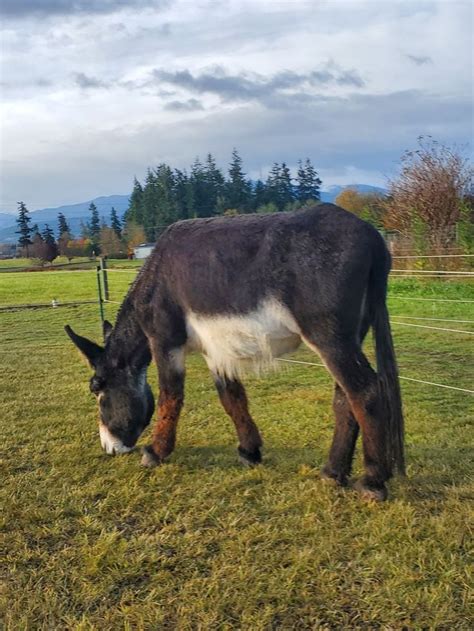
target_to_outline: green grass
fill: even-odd
[[[167,464],[152,471],[140,469],[138,453],[111,459],[100,450],[94,401],[88,390],[89,369],[83,364],[61,328],[68,322],[86,336],[101,337],[96,304],[51,309],[0,312],[1,488],[0,538],[3,588],[0,592],[0,606],[4,629],[251,629],[472,629],[472,612],[468,607],[470,528],[472,521],[472,395],[402,381],[406,417],[408,478],[390,483],[391,500],[381,506],[362,503],[354,493],[326,487],[317,474],[327,455],[332,432],[331,381],[324,369],[295,365],[261,378],[246,379],[251,409],[265,439],[264,465],[249,471],[237,465],[235,432],[219,404],[203,360],[197,356],[189,357],[185,407],[180,423],[177,449]],[[473,389],[472,335],[393,325],[402,375]],[[95,298],[94,273],[1,274],[0,304]],[[413,281],[395,280],[390,295],[474,300],[471,282]],[[404,301],[390,297],[392,315],[474,320],[472,304]],[[134,274],[110,273],[112,295],[119,300]],[[310,352],[302,349],[294,357],[318,362]],[[466,323],[446,327],[474,331],[474,325]],[[156,375],[153,365],[148,374],[156,392]],[[361,473],[360,455],[356,456],[355,473]],[[112,320],[117,306],[107,305]],[[150,439],[147,431],[140,444]]]
[[[43,269],[47,269],[52,267],[63,266],[70,263],[66,257],[60,256],[55,259],[51,264],[46,263],[42,266],[38,259],[24,258],[0,259],[0,270],[12,268],[33,268],[37,267]],[[90,263],[91,259],[84,257],[76,257],[71,261],[75,264],[81,264]]]

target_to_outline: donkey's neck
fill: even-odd
[[[151,353],[149,347],[148,340],[139,322],[134,306],[127,296],[120,308],[114,328],[107,342],[106,347],[107,355],[112,361],[114,360],[119,364],[125,366],[130,366],[139,370],[148,366],[151,361]]]

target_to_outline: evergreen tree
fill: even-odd
[[[53,244],[55,245],[56,243],[53,230],[50,227],[46,222],[45,226],[42,231],[41,235],[44,241],[49,244]]]
[[[192,217],[204,217],[209,216],[207,205],[207,180],[205,170],[199,158],[197,157],[191,167],[191,171],[189,180],[190,184],[190,193],[192,201],[191,214]]]
[[[100,251],[100,236],[101,224],[98,209],[92,201],[89,207],[89,212],[91,213],[91,217],[89,225],[90,236],[93,248],[93,252],[94,250],[97,255]]]
[[[291,173],[285,162],[283,162],[280,169],[278,185],[279,189],[280,202],[282,209],[289,205],[293,202],[295,198],[293,185],[291,179]]]
[[[256,210],[267,203],[267,196],[268,196],[265,184],[259,179],[256,183],[254,187],[253,192],[252,206],[254,210]]]
[[[58,247],[56,243],[53,230],[49,227],[46,223],[41,235],[44,245],[42,249],[42,253],[40,257],[42,260],[52,262],[58,255]]]
[[[156,216],[156,229],[154,237],[156,239],[161,229],[166,226],[172,223],[178,219],[174,193],[175,185],[173,172],[167,164],[161,163],[156,170],[156,186],[158,198],[158,204]]]
[[[295,200],[295,193],[291,178],[290,170],[284,162],[282,164],[274,163],[267,179],[267,203],[274,203],[280,212],[281,211],[290,206]]]
[[[157,212],[159,201],[158,190],[155,173],[150,168],[148,170],[143,191],[143,212],[141,225],[143,226],[147,240],[152,242],[155,238],[155,232],[158,221]]]
[[[132,221],[143,226],[144,218],[144,214],[143,199],[144,193],[142,185],[135,176],[132,193],[130,198],[129,205],[124,217],[125,222]]]
[[[58,212],[58,239],[60,239],[63,234],[66,233],[70,234],[70,229],[65,216],[62,212]]]
[[[242,212],[249,212],[251,208],[251,191],[242,168],[242,159],[235,148],[232,150],[232,157],[229,169],[229,180],[226,186],[226,194],[227,208],[237,209]]]
[[[224,193],[224,188],[225,182],[224,177],[220,169],[218,169],[215,160],[210,152],[207,156],[204,173],[206,206],[202,215],[203,216],[210,216],[218,214],[218,199],[223,197]]]
[[[309,158],[306,158],[304,165],[301,160],[298,161],[297,180],[297,186],[296,195],[299,202],[303,203],[309,200],[320,200],[320,187],[322,183]]]
[[[193,199],[192,194],[192,188],[186,172],[175,169],[174,172],[174,198],[175,202],[177,219],[186,219],[192,216]]]
[[[267,193],[267,203],[271,203],[276,205],[278,208],[279,204],[278,186],[279,170],[280,168],[278,163],[274,162],[272,166],[267,177],[265,188]]]
[[[28,210],[24,202],[18,202],[18,217],[16,220],[19,229],[15,233],[19,235],[18,243],[20,247],[26,249],[26,256],[29,256],[28,252],[29,248],[32,244],[31,238],[33,230],[30,225],[31,221],[30,215]]]
[[[120,220],[114,207],[111,208],[110,221],[110,225],[119,239],[121,238],[122,224]]]

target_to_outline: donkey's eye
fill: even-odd
[[[97,394],[98,394],[104,389],[105,385],[105,380],[99,377],[95,376],[91,379],[90,384],[90,389],[92,393]]]

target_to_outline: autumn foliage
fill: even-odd
[[[463,209],[468,202],[472,184],[473,171],[468,161],[459,150],[440,144],[433,139],[420,137],[418,141],[418,149],[406,152],[401,159],[401,170],[399,176],[389,181],[389,195],[385,205],[384,226],[390,230],[396,230],[405,235],[413,234],[423,229],[427,239],[432,246],[445,247],[455,238],[455,226],[462,217]]]

